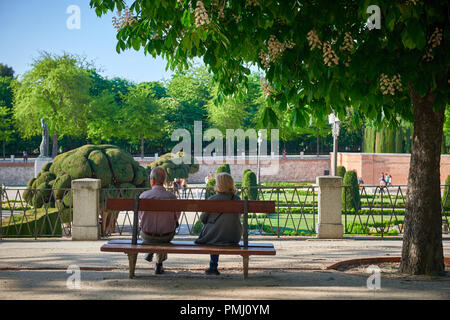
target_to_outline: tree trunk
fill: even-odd
[[[316,140],[317,144],[316,142],[317,146],[317,157],[319,157],[320,153],[320,144],[319,135],[317,135]]]
[[[58,135],[56,134],[52,136],[52,158],[55,158],[57,156],[58,150]]]
[[[433,110],[434,95],[429,93],[423,98],[413,90],[410,84],[410,92],[415,116],[412,146],[405,211],[405,218],[404,223],[405,227],[403,240],[402,257],[399,272],[413,275],[426,274],[443,274],[445,266],[443,257],[440,182],[440,159],[445,107],[438,111]]]
[[[143,160],[144,156],[144,136],[145,135],[141,134],[141,157]]]

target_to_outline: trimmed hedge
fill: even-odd
[[[361,208],[361,202],[357,177],[356,171],[350,170],[345,173],[344,178],[343,185],[350,188],[342,188],[342,208],[347,210],[352,209],[356,210]]]
[[[225,163],[220,165],[219,165],[216,170],[215,174],[216,178],[218,174],[224,172],[229,173],[227,174],[231,174],[231,170],[229,164]]]
[[[258,200],[257,178],[255,173],[249,169],[245,169],[243,174],[242,183],[242,188],[243,196],[248,196],[249,201],[250,200]]]

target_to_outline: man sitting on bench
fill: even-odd
[[[150,212],[140,211],[139,215],[141,230],[140,235],[144,243],[168,243],[173,239],[181,212],[174,212],[171,214],[164,212]],[[164,183],[166,179],[166,171],[161,167],[156,167],[151,171],[150,178],[151,190],[146,191],[141,194],[139,198],[142,199],[177,199],[175,195],[167,191],[164,186]],[[167,260],[167,253],[156,253],[156,257],[155,274],[163,274],[163,261]],[[149,262],[151,262],[153,258],[153,253],[148,253],[145,258]]]

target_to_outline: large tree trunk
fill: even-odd
[[[444,265],[442,239],[441,202],[440,189],[440,159],[445,107],[438,111],[433,110],[434,94],[428,94],[423,98],[413,90],[410,84],[410,91],[414,112],[414,122],[413,143],[411,155],[408,183],[407,197],[405,207],[405,228],[403,240],[402,257],[399,272],[413,275],[424,274],[442,274],[444,270]]]
[[[52,158],[55,158],[57,156],[58,152],[58,135],[56,134],[52,136]]]

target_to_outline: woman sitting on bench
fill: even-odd
[[[242,227],[240,221],[240,214],[205,213],[201,213],[200,219],[204,225],[199,237],[195,242],[199,244],[228,245],[237,245],[241,239],[242,231]],[[236,190],[232,176],[227,173],[219,173],[216,178],[216,184],[215,188],[216,194],[208,198],[208,200],[241,200],[236,194],[237,190]],[[204,272],[208,275],[219,275],[218,266],[219,255],[215,254],[210,254],[210,267]]]

